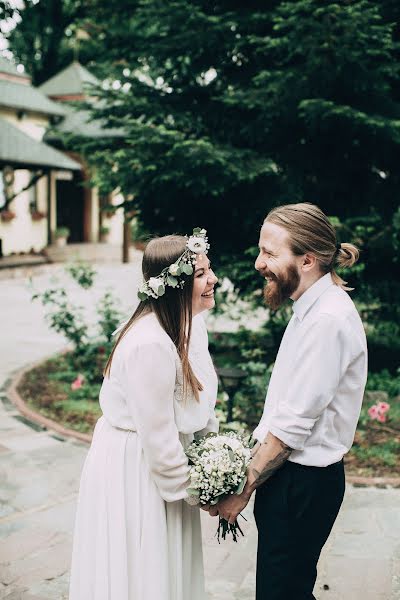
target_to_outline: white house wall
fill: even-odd
[[[32,138],[36,140],[41,141],[48,125],[48,120],[45,116],[38,114],[31,114],[22,113],[25,115],[21,118],[18,118],[16,112],[10,109],[0,108],[0,116],[8,121]]]
[[[17,215],[12,221],[5,223],[0,220],[0,238],[2,242],[2,251],[4,256],[21,252],[40,251],[46,247],[48,240],[47,227],[48,217],[36,222],[31,219],[30,206],[31,193],[29,190],[20,194],[12,202],[8,208]],[[32,113],[23,113],[22,118],[18,118],[15,110],[0,107],[0,117],[6,119],[33,139],[41,141],[48,125],[48,118],[43,115]],[[97,242],[99,238],[99,198],[97,188],[92,188],[89,201],[89,216],[88,241]],[[104,224],[110,228],[109,243],[114,244],[122,244],[123,234],[123,211],[119,210],[113,217],[104,219]],[[52,238],[56,229],[57,217],[55,172],[53,170],[50,175],[50,227]],[[47,198],[47,175],[37,182],[37,208],[44,213],[48,213]],[[14,191],[18,191],[27,185],[31,177],[31,172],[26,170],[14,170]],[[118,204],[123,201],[121,195],[117,194],[113,198],[113,204]]]
[[[18,195],[11,203],[9,207],[17,216],[11,221],[6,223],[0,221],[0,238],[2,241],[2,251],[5,256],[13,253],[24,252],[30,252],[32,249],[37,252],[44,248],[47,244],[47,219],[45,218],[39,221],[32,221],[29,206],[32,193],[28,190]],[[30,172],[26,170],[16,170],[14,173],[14,190],[17,191],[25,187],[31,178]],[[46,212],[46,198],[47,194],[46,187],[46,177],[38,182],[38,209]]]

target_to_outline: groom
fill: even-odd
[[[281,342],[268,389],[263,416],[253,435],[258,441],[248,473],[248,481],[242,494],[229,496],[210,509],[210,515],[218,514],[232,523],[247,504],[253,492],[257,489],[254,510],[258,533],[256,600],[312,600],[320,552],[328,537],[342,503],[345,487],[343,457],[351,447],[360,411],[367,374],[367,349],[363,325],[344,282],[335,271],[335,266],[350,267],[358,258],[358,250],[351,244],[337,244],[335,232],[324,213],[316,206],[306,203],[276,207],[267,215],[261,230],[258,257],[254,266],[266,280],[264,295],[269,306],[275,310],[287,299],[293,299],[293,314]]]

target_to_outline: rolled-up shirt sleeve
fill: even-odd
[[[175,422],[173,405],[176,371],[174,355],[170,348],[165,344],[157,342],[150,342],[146,344],[131,348],[125,359],[125,371],[128,384],[127,402],[129,410],[135,423],[149,470],[162,498],[167,502],[171,502],[187,498],[187,489],[189,481],[189,470],[188,461],[179,438],[179,433]]]
[[[271,417],[268,430],[292,449],[297,450],[302,450],[315,424],[334,396],[339,384],[347,351],[345,341],[345,332],[342,321],[329,314],[322,314],[299,340],[298,345],[295,351],[294,361],[290,368],[291,375],[284,393],[275,412]]]

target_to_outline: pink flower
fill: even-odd
[[[368,414],[372,420],[376,420],[382,423],[386,422],[387,419],[386,414],[388,412],[390,408],[390,404],[386,402],[379,402],[379,403],[371,406],[368,410]]]
[[[372,405],[368,410],[368,415],[369,415],[371,419],[377,419],[379,415],[378,405]]]
[[[80,374],[78,374],[77,378],[73,381],[71,385],[71,389],[74,390],[80,389],[83,385],[84,381],[84,376]]]
[[[377,406],[379,413],[383,415],[388,412],[390,408],[390,404],[386,402],[379,402]]]

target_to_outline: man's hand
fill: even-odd
[[[288,459],[292,451],[286,444],[269,432],[265,440],[262,444],[258,443],[254,448],[253,458],[248,468],[247,475],[247,482],[241,495],[232,494],[225,497],[215,505],[209,507],[209,512],[210,516],[215,516],[219,515],[232,524],[240,513],[248,503],[251,496],[255,489],[267,481]]]
[[[225,498],[218,502],[218,504],[210,508],[210,515],[215,517],[217,513],[218,514],[227,521],[231,524],[233,524],[242,510],[246,507],[251,497],[243,493],[239,495],[232,494],[225,497]]]

